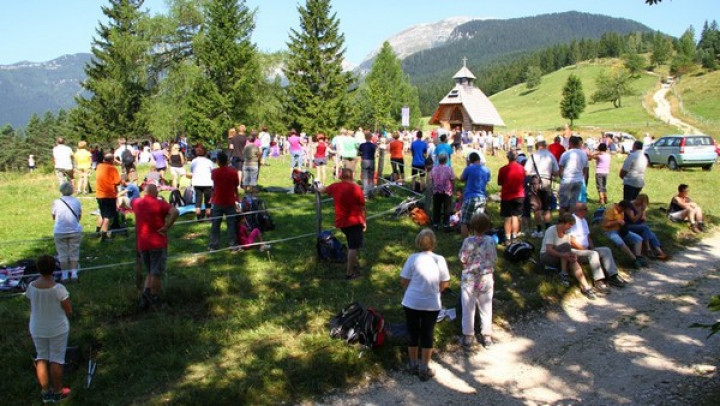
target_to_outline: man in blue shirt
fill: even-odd
[[[436,147],[433,153],[434,162],[434,166],[438,166],[438,161],[437,157],[442,154],[444,154],[448,156],[447,165],[452,167],[451,162],[453,152],[453,147],[447,143],[447,134],[440,134],[440,141]]]
[[[484,213],[486,202],[486,185],[490,182],[491,176],[491,172],[484,164],[484,159],[477,153],[473,152],[468,157],[469,163],[461,175],[460,180],[465,182],[465,188],[463,196],[463,202],[461,210],[462,215],[461,220],[461,233],[463,238],[468,237],[468,225],[472,216],[476,213]]]
[[[377,147],[372,141],[372,134],[366,130],[364,134],[366,142],[359,145],[358,149],[361,159],[361,177],[364,195],[368,196],[369,195],[374,185],[375,167],[375,158]]]
[[[422,131],[418,130],[416,136],[416,140],[412,142],[410,148],[412,155],[412,170],[411,175],[413,180],[414,190],[418,184],[425,184],[424,179],[426,168],[426,159],[428,147],[426,143],[422,139],[423,136]],[[419,175],[417,179],[415,175]]]

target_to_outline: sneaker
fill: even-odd
[[[638,260],[640,259],[636,259],[633,263],[633,267],[636,269],[639,269],[643,267],[643,264]]]
[[[641,267],[646,268],[644,267],[649,267],[649,265],[647,261],[644,257],[640,256],[639,256],[635,259],[640,262]]]
[[[428,367],[428,368],[419,369],[419,370],[418,374],[421,381],[427,381],[431,378],[435,376],[435,374],[434,370]]]
[[[419,366],[416,364],[413,365],[413,364],[408,363],[405,368],[406,372],[410,374],[411,375],[415,375],[416,377],[419,373]]]
[[[41,391],[41,398],[43,403],[54,403],[55,401],[54,394],[50,391]]]
[[[570,286],[570,282],[567,274],[563,272],[559,272],[558,276],[562,285],[567,288],[568,287]]]
[[[522,237],[526,236],[524,235],[526,234],[522,231],[518,232],[516,235],[516,239]]]
[[[703,222],[697,222],[696,224],[696,228],[700,231],[699,232],[705,233],[707,231],[705,227]]]
[[[581,290],[582,294],[588,298],[590,300],[594,300],[597,298],[592,288],[588,288],[587,290]]]
[[[483,336],[483,345],[486,349],[491,347],[494,343],[491,336],[490,335],[487,335]]]
[[[604,281],[600,280],[596,281],[594,285],[594,289],[599,293],[604,294],[609,294],[610,290],[608,286]]]
[[[616,274],[608,278],[607,277],[607,281],[611,286],[619,288],[623,288],[626,286],[627,282],[618,275]]]
[[[470,349],[474,346],[475,342],[476,341],[474,336],[472,335],[464,335],[461,339],[461,346],[465,349]]]
[[[59,392],[61,393],[55,393],[53,394],[54,402],[60,402],[66,399],[70,396],[71,392],[70,388],[65,387]]]
[[[264,252],[269,250],[271,249],[271,245],[269,244],[264,244],[259,247],[260,252]]]
[[[701,232],[699,228],[696,224],[693,223],[689,225],[690,230],[695,233],[699,233]]]
[[[668,254],[664,253],[660,254],[659,253],[656,257],[656,259],[661,261],[664,262],[668,261],[670,258],[670,256]]]

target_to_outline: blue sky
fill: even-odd
[[[438,21],[445,18],[459,16],[510,18],[574,10],[632,19],[674,36],[679,36],[692,24],[698,33],[705,19],[720,19],[720,0],[665,0],[657,6],[647,6],[642,0],[505,0],[334,0],[333,6],[346,37],[346,59],[356,64],[387,38],[415,24]],[[35,61],[46,61],[66,54],[90,51],[91,42],[98,22],[104,18],[99,7],[106,1],[88,0],[0,0],[0,64],[10,64],[24,60]],[[247,0],[248,7],[257,9],[256,29],[253,37],[260,50],[273,51],[284,49],[290,29],[298,27],[297,0]],[[166,9],[165,0],[146,0],[144,7],[152,13],[162,12]]]

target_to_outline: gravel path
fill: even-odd
[[[664,85],[654,94],[653,98],[656,104],[654,111],[655,116],[667,124],[675,126],[682,130],[684,134],[702,134],[702,131],[676,118],[672,115],[670,103],[666,100],[666,95],[670,90],[669,86]]]
[[[400,371],[394,371],[361,387],[330,395],[317,404],[330,405],[546,405],[717,405],[717,396],[720,392],[720,336],[715,336],[706,341],[707,330],[688,328],[694,322],[713,323],[720,315],[710,312],[706,306],[711,295],[720,293],[720,234],[716,234],[678,254],[668,263],[654,262],[651,268],[633,272],[630,285],[622,290],[615,289],[608,295],[592,302],[579,295],[558,306],[528,315],[512,324],[506,331],[496,327],[497,344],[487,350],[480,348],[469,354],[455,347],[436,354],[431,365],[438,372],[433,381],[423,382]]]

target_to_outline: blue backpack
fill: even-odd
[[[318,235],[317,242],[317,253],[319,259],[325,261],[343,263],[347,261],[347,247],[343,244],[333,235],[331,231],[323,231]]]

